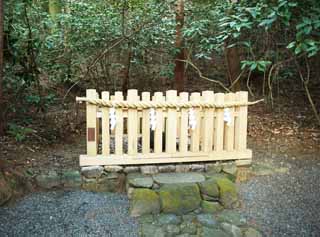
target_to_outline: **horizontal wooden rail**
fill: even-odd
[[[84,97],[76,97],[76,102],[86,102],[92,105],[100,105],[98,106],[113,108],[111,107],[118,108],[142,109],[155,108],[190,108],[194,107],[213,108],[228,108],[236,106],[244,106],[253,105],[259,103],[263,101],[263,99],[251,102],[235,102],[217,103],[196,101],[182,102],[165,102],[147,101],[149,102],[139,101],[135,102],[131,101],[112,101],[100,99],[91,99]]]
[[[122,155],[111,155],[107,156],[99,155],[93,157],[86,155],[80,155],[80,166],[84,166],[97,165],[97,163],[100,165],[131,165],[154,164],[172,163],[193,162],[215,161],[236,160],[250,160],[252,156],[252,150],[246,150],[244,151],[235,151],[231,152],[225,151],[205,153],[201,152],[194,153],[194,152],[177,153],[171,154],[166,153],[154,154],[141,154],[140,156]]]

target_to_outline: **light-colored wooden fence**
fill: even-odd
[[[218,93],[214,94],[212,90],[189,94],[184,91],[177,96],[177,91],[170,90],[165,93],[157,92],[151,97],[150,92],[143,92],[140,97],[137,90],[128,90],[126,99],[120,91],[111,96],[108,92],[103,92],[99,100],[99,95],[93,88],[86,91],[86,97],[78,97],[77,101],[86,102],[87,137],[87,155],[80,155],[80,166],[101,165],[128,165],[149,164],[172,163],[235,160],[239,165],[251,163],[252,153],[247,147],[247,108],[249,104],[247,92],[227,93],[229,94]]]

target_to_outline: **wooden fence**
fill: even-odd
[[[77,97],[77,101],[86,102],[87,137],[87,155],[80,155],[80,166],[101,165],[127,165],[194,162],[226,160],[235,160],[240,165],[251,164],[252,151],[246,148],[247,140],[247,108],[249,104],[247,92],[227,93],[228,94],[218,93],[214,94],[212,90],[189,94],[184,91],[177,96],[177,91],[171,90],[167,91],[164,96],[162,92],[157,92],[151,97],[150,92],[142,92],[141,99],[136,90],[128,90],[126,101],[122,92],[117,92],[112,96],[107,92],[103,92],[100,100],[99,95],[93,88],[86,91],[86,97]]]

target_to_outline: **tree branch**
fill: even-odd
[[[191,61],[185,60],[178,60],[184,62],[188,64],[197,71],[198,74],[200,78],[204,79],[208,81],[210,81],[217,84],[226,91],[228,92],[232,92],[226,87],[225,87],[223,83],[219,81],[212,79],[211,79],[207,77],[202,75],[202,73],[198,67],[194,65]]]

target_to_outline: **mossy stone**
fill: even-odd
[[[238,201],[238,195],[236,185],[228,179],[226,178],[215,178],[216,181],[220,191],[220,201],[225,208],[231,208],[235,207]]]
[[[36,179],[35,179],[38,186],[45,189],[49,189],[61,185],[61,178],[56,171],[49,171],[48,174],[40,174],[36,176]]]
[[[158,223],[161,225],[166,225],[170,224],[172,225],[176,225],[180,224],[182,220],[181,220],[182,218],[181,217],[174,214],[161,214],[156,218],[158,219]]]
[[[134,187],[147,188],[151,188],[153,185],[153,181],[152,177],[137,173],[131,173],[127,175],[127,180],[130,185]]]
[[[222,210],[223,210],[223,206],[218,202],[211,202],[203,200],[201,203],[201,207],[203,212],[206,213],[216,213]]]
[[[130,212],[131,216],[135,216],[133,217],[140,216],[146,214],[158,214],[160,211],[160,206],[159,197],[156,192],[149,189],[145,189],[141,188],[142,189],[136,189],[133,191],[132,198],[130,204]]]
[[[167,232],[166,236],[168,237],[172,236],[173,237],[179,234],[180,233],[180,229],[179,226],[170,224],[169,224],[165,226],[166,234]]]
[[[262,234],[258,231],[250,227],[250,228],[247,229],[244,233],[244,237],[262,237]]]
[[[148,223],[152,224],[154,221],[154,215],[150,214],[145,214],[147,215],[143,215],[138,218],[139,222],[139,223],[143,224],[144,223]]]
[[[223,211],[217,214],[216,217],[217,221],[221,223],[226,222],[224,223],[229,223],[233,225],[240,226],[242,226],[246,224],[246,219],[242,217],[241,216],[237,211],[231,210],[223,210]]]
[[[219,196],[219,189],[216,180],[213,178],[212,178],[200,183],[199,184],[200,190],[202,195],[210,196],[211,197],[218,198]]]
[[[144,237],[165,237],[165,231],[161,227],[145,223],[141,225],[141,236]]]
[[[77,170],[68,170],[64,172],[63,171],[62,178],[62,182],[64,186],[64,187],[69,188],[73,188],[80,187],[82,182],[81,176],[79,171]]]
[[[197,224],[192,222],[183,222],[180,226],[181,232],[184,234],[196,234],[197,232]]]
[[[211,228],[203,227],[202,234],[201,236],[204,237],[230,237],[229,235],[222,230],[217,228]]]
[[[198,216],[197,214],[197,219],[198,223],[199,223],[203,226],[205,226],[209,228],[215,228],[219,225],[218,224],[214,216],[210,214],[199,214]]]
[[[165,213],[184,214],[192,211],[199,208],[201,200],[199,188],[197,184],[193,184],[175,184],[165,185],[159,189],[159,193],[162,210]]]

